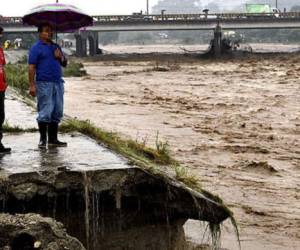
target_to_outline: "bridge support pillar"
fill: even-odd
[[[89,56],[95,56],[97,54],[98,50],[98,32],[91,32],[88,34],[89,50]]]
[[[220,25],[219,22],[214,31],[213,47],[214,49],[214,56],[216,57],[220,57],[222,52],[222,30]]]
[[[95,56],[98,52],[98,32],[88,32],[84,31],[77,34],[75,34],[76,44],[76,56],[80,57],[84,57],[88,55],[91,56]]]
[[[86,43],[86,39],[80,34],[75,34],[76,44],[76,56],[80,57],[84,57],[87,56]]]

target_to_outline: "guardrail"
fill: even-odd
[[[257,19],[268,19],[272,18],[276,19],[280,18],[281,19],[296,19],[300,18],[300,12],[287,12],[281,13],[276,14],[272,13],[252,14],[246,13],[227,13],[205,14],[172,14],[150,15],[126,15],[104,16],[93,16],[94,21],[95,23],[116,22],[141,21],[145,22],[168,21],[197,21],[202,20],[202,21],[215,19],[214,20],[247,20],[252,19],[250,20]]]
[[[248,20],[252,21],[259,20],[270,20],[271,18],[275,20],[295,19],[300,19],[300,12],[285,12],[283,13],[264,13],[260,14],[238,13],[229,13],[193,14],[167,14],[163,13],[159,15],[144,15],[140,14],[136,15],[106,15],[92,16],[95,24],[111,23],[118,22],[118,23],[123,22],[145,22],[145,23],[170,21],[207,21],[211,20],[228,21],[243,21]],[[10,25],[14,24],[18,25],[22,24],[22,17],[4,17],[0,16],[0,24],[6,24]]]

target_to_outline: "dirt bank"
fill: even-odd
[[[239,222],[243,249],[251,250],[272,249],[297,249],[300,244],[300,181],[300,87],[299,78],[300,74],[299,55],[290,55],[264,59],[260,58],[226,61],[194,61],[182,63],[178,60],[161,63],[150,61],[122,61],[88,62],[84,64],[89,76],[84,78],[66,78],[66,113],[74,117],[91,120],[98,126],[121,133],[127,136],[154,146],[157,133],[162,140],[167,140],[173,155],[184,165],[188,166],[191,172],[200,178],[205,188],[220,195],[234,211]],[[197,224],[191,222],[188,228],[190,238],[201,241],[193,232]],[[225,235],[224,247],[234,249],[231,236]]]

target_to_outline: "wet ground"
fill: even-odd
[[[1,166],[0,171],[1,175],[3,171],[11,173],[23,173],[35,171],[41,171],[63,169],[78,171],[82,170],[87,171],[107,169],[120,169],[129,168],[126,160],[114,154],[107,149],[100,146],[94,141],[79,134],[69,135],[61,135],[60,137],[62,141],[70,142],[68,148],[49,148],[46,150],[42,150],[38,149],[37,144],[39,139],[39,135],[35,133],[27,133],[25,134],[5,136],[5,143],[13,147],[12,153],[8,155],[0,155],[0,162]]]
[[[33,128],[37,127],[36,119],[35,119],[37,115],[36,114],[35,109],[25,104],[23,99],[19,96],[15,94],[17,93],[11,89],[8,89],[6,93],[5,108],[5,122],[9,124],[10,126],[14,126],[19,127],[25,129]]]
[[[299,54],[265,59],[261,57],[230,61],[195,61],[186,63],[183,58],[167,62],[150,61],[140,62],[120,61],[84,63],[89,76],[82,78],[66,78],[66,114],[82,119],[88,119],[106,130],[119,132],[124,136],[139,140],[155,147],[157,131],[161,140],[168,141],[173,156],[183,164],[189,167],[190,171],[202,181],[203,187],[220,195],[235,212],[241,230],[242,249],[250,250],[277,249],[298,249],[300,245],[300,180],[300,98],[299,79],[300,75]],[[198,223],[190,222],[187,229],[190,238],[197,242],[202,240],[197,233]],[[224,235],[224,248],[237,249],[231,232]]]
[[[67,148],[50,148],[43,150],[38,149],[37,145],[39,140],[39,133],[27,133],[23,134],[14,134],[4,136],[3,143],[8,146],[12,146],[12,153],[7,155],[0,155],[0,174],[3,174],[3,171],[11,173],[19,173],[48,170],[55,170],[64,168],[71,170],[84,171],[107,169],[117,169],[128,168],[127,160],[121,157],[116,155],[89,138],[80,134],[76,133],[69,135],[66,134],[60,135],[62,141],[70,142]],[[13,91],[8,91],[5,104],[6,106],[6,122],[11,126],[17,126],[21,128],[35,128],[37,125],[35,120],[36,116],[36,112],[30,107],[23,103],[21,98],[13,94]]]

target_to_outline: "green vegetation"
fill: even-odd
[[[6,78],[8,85],[12,87],[18,91],[22,96],[30,97],[28,93],[29,88],[28,73],[28,68],[26,64],[19,63],[17,64],[10,64],[6,65],[5,70],[6,74]]]
[[[187,168],[179,165],[174,165],[175,175],[176,173],[176,179],[184,183],[188,186],[194,189],[202,192],[201,184],[199,180],[196,176],[192,175],[189,174]]]
[[[63,73],[64,77],[79,77],[86,76],[87,74],[86,70],[84,69],[84,65],[82,63],[71,61],[70,60],[67,67],[63,69]]]
[[[99,128],[94,125],[89,121],[82,121],[75,119],[71,119],[63,122],[60,127],[60,131],[67,133],[72,132],[79,132],[88,136],[103,144],[109,148],[127,157],[148,163],[151,163],[151,161],[157,164],[167,165],[176,164],[175,160],[171,158],[168,148],[167,143],[160,142],[157,140],[157,149],[150,148],[141,143],[136,142],[138,141],[122,139],[117,133],[109,132],[103,130]]]
[[[39,131],[35,128],[32,128],[24,129],[18,126],[10,126],[7,122],[2,125],[3,132],[8,133],[17,133],[32,132],[36,132]]]

